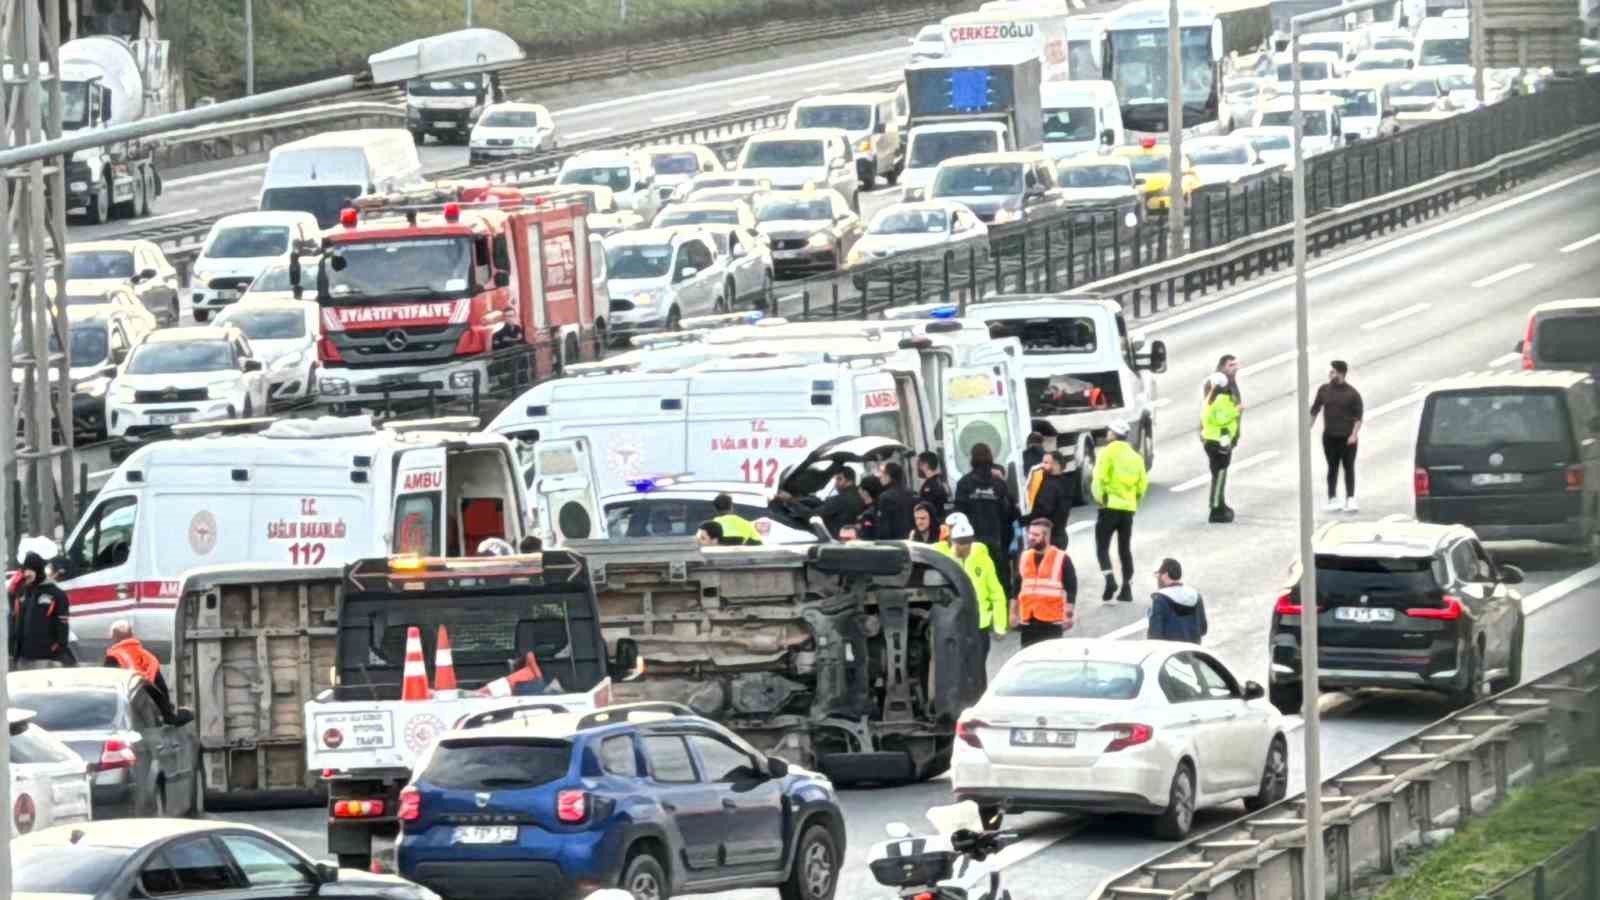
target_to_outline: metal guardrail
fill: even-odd
[[[264,152],[277,145],[323,131],[330,121],[337,121],[339,128],[365,128],[398,120],[403,123],[406,115],[404,106],[390,103],[347,101],[179,130],[163,134],[158,141],[157,160],[164,165],[176,165]]]
[[[1600,826],[1595,826],[1574,841],[1520,874],[1477,896],[1474,900],[1591,900],[1600,897]]]
[[[1397,850],[1419,844],[1428,832],[1462,822],[1503,800],[1512,787],[1543,776],[1551,767],[1592,751],[1600,739],[1600,655],[1599,651],[1547,675],[1460,710],[1325,780],[1320,787],[1325,814],[1323,834],[1309,837],[1303,820],[1304,794],[1290,798],[1177,845],[1134,868],[1104,880],[1094,896],[1098,900],[1246,900],[1307,900],[1301,881],[1303,849],[1309,839],[1322,839],[1334,896],[1346,897],[1366,874],[1394,874]]]

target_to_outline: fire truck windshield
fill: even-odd
[[[327,297],[337,302],[376,299],[398,296],[415,296],[462,293],[468,290],[472,249],[467,237],[426,237],[409,239],[342,243],[334,250],[334,261],[324,267],[327,274]]]

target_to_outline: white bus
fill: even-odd
[[[1269,0],[1180,0],[1181,85],[1184,129],[1214,130],[1218,117],[1221,62],[1230,52],[1248,53],[1260,50],[1268,42],[1272,28]],[[1168,3],[1163,0],[1142,0],[1107,15],[1103,23],[1105,30],[1104,77],[1115,85],[1122,107],[1122,118],[1132,141],[1149,134],[1165,134],[1167,127],[1168,77]]]

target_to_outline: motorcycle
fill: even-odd
[[[1011,895],[1002,887],[1000,869],[988,862],[988,858],[1019,839],[1017,832],[956,830],[948,835],[913,835],[909,827],[901,823],[892,823],[885,828],[890,839],[875,845],[869,854],[869,867],[879,884],[897,889],[897,896],[903,900],[1011,900]]]

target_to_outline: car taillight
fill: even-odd
[[[331,338],[326,336],[318,339],[318,355],[321,362],[325,364],[342,364],[343,360],[339,350]]]
[[[332,815],[336,818],[366,818],[383,816],[386,807],[382,800],[343,800],[335,802]]]
[[[1566,488],[1569,491],[1581,491],[1584,486],[1585,474],[1583,465],[1570,465],[1566,470],[1565,474]]]
[[[986,727],[986,723],[976,720],[966,720],[957,722],[956,731],[956,738],[972,747],[981,749],[982,745],[977,730],[981,727]]]
[[[1116,752],[1126,748],[1148,742],[1153,734],[1153,728],[1145,724],[1131,723],[1115,723],[1102,726],[1097,730],[1113,732],[1113,738],[1103,751],[1107,753]]]
[[[398,809],[396,815],[401,822],[414,822],[420,818],[421,806],[421,794],[415,787],[408,786],[400,791]]]
[[[1445,606],[1437,607],[1408,608],[1405,612],[1407,617],[1451,621],[1459,619],[1463,613],[1463,607],[1458,598],[1450,595],[1443,595]]]
[[[1536,318],[1530,315],[1522,345],[1522,358],[1521,365],[1524,370],[1531,370],[1535,368],[1533,352]]]
[[[583,823],[587,815],[587,796],[585,792],[578,790],[563,790],[558,793],[557,802],[557,812],[559,821],[569,824]]]
[[[1431,481],[1429,473],[1427,469],[1418,467],[1414,471],[1414,478],[1413,485],[1415,497],[1420,498],[1429,496],[1431,488]]]
[[[137,760],[135,752],[128,743],[118,739],[108,739],[104,743],[99,761],[96,767],[96,771],[108,771],[135,767]]]

